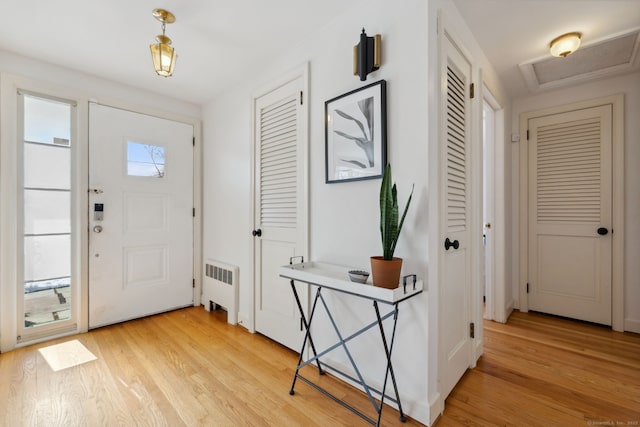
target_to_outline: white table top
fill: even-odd
[[[418,294],[423,291],[423,280],[417,280],[414,287],[413,278],[407,278],[406,290],[401,282],[397,289],[390,289],[373,286],[370,276],[366,283],[357,283],[350,280],[348,273],[352,268],[325,263],[313,262],[307,262],[290,265],[285,265],[279,268],[279,276],[334,290],[386,303],[394,304]]]

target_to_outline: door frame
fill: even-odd
[[[528,304],[527,285],[529,274],[528,232],[529,226],[529,217],[528,204],[529,172],[528,168],[529,158],[526,136],[530,119],[571,111],[607,105],[612,105],[612,225],[612,330],[617,331],[624,331],[624,195],[624,94],[618,94],[610,96],[538,110],[521,113],[519,119],[520,135],[524,136],[520,149],[519,162],[519,283],[519,309],[523,312],[528,312]]]
[[[300,126],[302,130],[300,134],[302,139],[303,174],[302,178],[303,182],[302,205],[305,211],[300,215],[303,219],[299,233],[303,239],[301,251],[305,260],[309,260],[310,255],[309,250],[309,130],[309,61],[286,73],[283,73],[280,78],[273,80],[251,94],[251,149],[250,158],[251,170],[250,179],[251,185],[250,194],[251,218],[252,222],[251,229],[255,230],[258,226],[255,222],[256,213],[255,192],[255,172],[256,132],[256,103],[259,98],[298,78],[302,78],[303,101]],[[250,230],[247,230],[247,237],[251,251],[251,308],[247,328],[252,333],[256,332],[255,326],[256,286],[257,273],[255,269],[256,261],[256,238],[251,235]],[[303,307],[306,311],[309,307]]]
[[[193,125],[195,143],[193,165],[193,181],[195,215],[194,222],[194,306],[200,305],[202,277],[202,125],[200,119],[167,112],[126,102],[101,97],[99,101],[85,90],[71,88],[18,75],[2,72],[0,76],[0,169],[1,173],[0,182],[0,232],[0,353],[20,347],[55,338],[88,331],[88,130],[88,102],[98,102],[102,104]],[[19,89],[33,93],[77,102],[77,134],[79,147],[73,159],[77,166],[72,177],[77,193],[72,206],[73,214],[77,220],[72,231],[80,237],[72,250],[74,274],[78,281],[77,294],[77,325],[74,330],[21,343],[17,343],[17,316],[16,307],[17,289],[16,284],[18,255],[16,255],[18,210],[4,208],[10,206],[17,206],[18,192],[16,185],[18,173],[16,143],[18,133],[16,128],[18,109],[17,93]]]
[[[487,246],[489,261],[493,266],[492,283],[487,285],[486,290],[487,298],[485,318],[489,320],[505,323],[513,307],[513,300],[506,302],[506,266],[505,262],[506,250],[505,182],[505,114],[504,109],[489,88],[483,78],[481,69],[482,93],[482,102],[488,104],[494,113],[492,146],[482,156],[489,156],[487,164],[493,166],[482,172],[487,174],[489,201],[490,205],[489,210],[492,214],[492,229],[493,243],[491,247]]]

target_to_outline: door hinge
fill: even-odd
[[[472,83],[470,85],[470,98],[473,99],[475,95],[475,85],[476,84]]]
[[[528,128],[526,132],[526,137],[527,141],[529,140],[529,136],[530,134]]]
[[[192,210],[192,216],[195,217],[196,215],[196,211],[195,206]]]
[[[195,288],[195,278],[193,278],[192,281],[192,288]]]
[[[526,283],[526,292],[528,295],[529,291],[529,283]]]
[[[193,146],[195,146],[195,135],[192,140]]]
[[[472,321],[470,324],[470,338],[475,338],[475,325]]]
[[[300,91],[300,105],[303,105],[303,91]]]

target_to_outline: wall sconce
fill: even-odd
[[[368,37],[363,27],[360,37],[360,42],[353,49],[353,53],[354,57],[353,62],[353,74],[359,76],[361,81],[365,81],[367,74],[379,69],[381,62],[381,36],[378,34],[373,37]]]
[[[578,32],[571,32],[560,36],[551,41],[550,46],[550,52],[553,56],[558,57],[565,57],[574,52],[579,48],[581,42],[581,38],[582,34]]]
[[[172,13],[162,9],[153,9],[152,14],[156,19],[162,23],[162,35],[155,36],[158,43],[150,44],[150,49],[154,67],[157,74],[164,77],[168,77],[172,75],[177,57],[177,55],[173,47],[169,46],[172,42],[170,38],[165,35],[165,25],[170,24],[175,22],[175,17]]]

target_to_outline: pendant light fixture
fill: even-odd
[[[152,14],[156,19],[162,23],[162,35],[156,36],[156,43],[150,45],[150,49],[154,67],[157,74],[164,77],[172,76],[177,56],[174,48],[170,46],[172,42],[170,38],[165,35],[165,25],[170,24],[175,22],[175,16],[170,12],[163,9],[153,9]]]
[[[553,56],[558,57],[565,57],[574,52],[579,48],[582,34],[578,32],[573,32],[564,34],[554,39],[550,44],[550,52]]]

